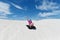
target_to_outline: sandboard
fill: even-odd
[[[31,26],[31,28],[29,25],[25,25],[29,28],[27,29],[32,29],[36,30],[36,27],[35,26]]]

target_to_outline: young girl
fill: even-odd
[[[33,26],[34,26],[34,25],[31,19],[30,20],[29,18],[28,23],[30,27]]]

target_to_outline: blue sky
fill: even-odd
[[[25,19],[29,18],[33,20],[47,19],[60,19],[60,0],[56,1],[58,0],[0,0],[0,19],[4,19],[15,20],[27,20]]]

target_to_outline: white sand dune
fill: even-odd
[[[35,25],[37,28],[36,30],[30,30],[26,27],[27,21],[21,21],[7,20],[0,20],[0,40],[60,40],[60,19],[44,19],[46,20],[34,21],[33,21]]]

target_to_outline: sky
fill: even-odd
[[[4,19],[13,20],[26,20],[28,18],[34,20],[47,19],[60,19],[60,0],[0,0],[0,19]]]

